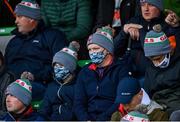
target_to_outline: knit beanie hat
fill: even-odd
[[[146,2],[155,6],[162,11],[163,11],[163,0],[140,0],[140,3]]]
[[[121,121],[124,122],[124,121],[129,122],[150,122],[149,117],[145,114],[141,113],[137,111],[132,111],[130,112],[126,115],[123,117],[122,117]]]
[[[59,63],[61,64],[66,68],[72,73],[73,73],[77,66],[77,59],[78,61],[77,56],[78,54],[77,53],[80,47],[79,43],[78,43],[74,41],[70,43],[69,46],[69,47],[64,48],[60,51],[58,52],[54,55],[52,64],[54,65],[55,63]]]
[[[9,94],[14,96],[20,100],[25,106],[29,106],[31,102],[32,98],[32,87],[30,81],[26,79],[18,79],[12,83],[7,87],[6,92],[5,94],[7,95]]]
[[[152,56],[156,56],[169,53],[170,51],[171,53],[171,48],[170,43],[167,37],[164,32],[157,32],[153,30],[150,31],[146,34],[144,44],[144,48],[145,56],[148,57]]]
[[[36,20],[40,20],[41,17],[40,12],[40,8],[38,4],[35,0],[22,0],[18,5],[17,3],[15,10],[15,14],[25,16]]]
[[[91,44],[96,44],[104,48],[109,51],[112,55],[114,52],[113,37],[113,33],[111,28],[109,27],[103,27],[101,28],[96,32],[90,36],[87,42],[87,46]]]

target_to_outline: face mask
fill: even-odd
[[[170,53],[168,54],[166,54],[164,59],[158,64],[153,64],[156,66],[154,67],[164,68],[168,67],[170,60]]]
[[[101,52],[95,52],[89,53],[89,55],[91,59],[92,62],[96,64],[101,64],[103,61],[106,55],[102,52],[104,51],[99,51]]]
[[[54,66],[54,71],[55,79],[59,81],[62,80],[64,80],[66,77],[67,79],[67,77],[70,73],[70,71],[63,66]]]

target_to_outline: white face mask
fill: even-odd
[[[164,68],[168,67],[170,60],[170,53],[166,54],[164,59],[158,64],[154,64],[155,67]]]

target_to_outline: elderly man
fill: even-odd
[[[61,49],[66,45],[64,36],[60,31],[52,29],[45,28],[43,24],[40,20],[40,9],[37,3],[33,0],[24,0],[16,6],[15,10],[16,18],[15,22],[17,26],[17,28],[11,32],[15,35],[15,37],[11,39],[6,48],[5,53],[5,62],[8,69],[9,70],[14,73],[15,77],[18,78],[23,77],[35,82],[32,82],[33,90],[33,99],[34,97],[35,96],[41,95],[44,93],[42,92],[38,93],[38,90],[42,90],[43,89],[43,85],[52,79],[51,76],[52,71],[51,66],[52,59],[55,53]]]
[[[167,12],[168,15],[166,16],[164,15],[163,10],[163,5],[162,0],[140,0],[141,12],[142,15],[135,17],[133,17],[128,23],[130,24],[126,24],[123,29],[119,34],[114,40],[115,50],[115,52],[118,56],[118,52],[120,49],[121,48],[125,47],[125,43],[126,45],[127,43],[128,34],[134,41],[132,41],[131,46],[131,55],[133,62],[134,66],[134,70],[136,73],[136,77],[139,77],[144,76],[145,71],[146,67],[150,64],[146,58],[145,59],[143,48],[144,44],[144,40],[146,33],[150,30],[152,30],[155,25],[161,25],[162,27],[162,29],[167,35],[168,36],[174,35],[176,31],[176,27],[180,26],[179,25],[179,19],[177,15],[173,12],[169,10]]]
[[[114,102],[116,95],[116,90],[118,83],[120,79],[128,75],[128,68],[124,66],[124,63],[114,59],[114,54],[113,52],[114,48],[112,38],[112,32],[110,28],[108,27],[103,27],[91,36],[90,36],[88,41],[87,43],[87,47],[89,51],[89,55],[91,59],[92,63],[91,63],[83,68],[80,72],[77,79],[77,84],[75,88],[75,97],[74,101],[75,113],[77,117],[78,120],[86,120],[84,121],[91,120],[110,120],[111,116],[111,114],[116,110],[117,106]]]

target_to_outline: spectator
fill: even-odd
[[[5,95],[4,93],[8,85],[14,80],[14,76],[9,72],[7,71],[5,67],[3,54],[0,52],[0,116],[4,114],[6,112],[5,99]]]
[[[179,52],[176,52],[175,49],[171,48],[169,41],[167,37],[164,32],[155,30],[150,30],[146,35],[144,46],[145,56],[149,58],[152,63],[153,64],[149,67],[147,69],[145,77],[145,89],[151,98],[157,102],[164,107],[169,114],[170,115],[173,111],[178,110],[180,109],[180,95],[179,97],[180,91],[180,84],[179,79],[180,81],[180,74],[179,76],[180,70],[180,63]]]
[[[7,111],[6,115],[1,118],[0,120],[7,121],[35,121],[37,116],[37,113],[33,111],[32,107],[31,106],[32,95],[31,91],[32,87],[30,82],[28,80],[24,79],[17,79],[16,81],[10,84],[7,88],[5,93],[6,95],[6,105]]]
[[[118,56],[119,50],[120,49],[124,47],[127,43],[128,38],[129,36],[127,35],[130,35],[131,39],[135,40],[133,41],[131,41],[131,53],[130,57],[132,58],[134,70],[134,74],[136,78],[143,79],[145,74],[146,66],[147,68],[150,64],[150,63],[144,55],[143,47],[144,45],[144,41],[146,33],[150,30],[152,30],[155,25],[160,24],[162,28],[162,29],[168,36],[168,37],[173,35],[177,32],[175,27],[177,27],[179,26],[178,19],[177,15],[173,12],[168,12],[168,14],[166,17],[163,13],[163,5],[162,0],[140,0],[141,12],[142,15],[136,16],[138,17],[134,17],[128,22],[129,23],[124,25],[123,29],[114,40],[115,50],[115,55]],[[166,20],[172,20],[171,22]],[[143,80],[140,81],[143,82]]]
[[[60,31],[53,29],[49,29],[44,27],[42,21],[40,21],[40,9],[37,3],[33,0],[24,0],[16,6],[15,12],[16,16],[16,20],[15,22],[17,26],[17,28],[12,32],[15,36],[15,37],[11,39],[6,48],[5,53],[5,62],[8,69],[9,70],[14,73],[16,78],[26,78],[32,81],[33,91],[33,99],[38,98],[36,99],[42,98],[44,91],[44,85],[48,83],[52,79],[51,76],[52,71],[51,66],[52,59],[54,54],[61,49],[66,45],[64,36],[63,35]]]
[[[56,28],[64,32],[69,43],[70,42],[75,40],[79,41],[80,45],[82,45],[80,51],[80,58],[84,58],[83,59],[87,57],[85,45],[86,45],[86,41],[91,31],[92,27],[92,21],[91,4],[91,0],[54,0],[53,2],[50,0],[42,0],[41,3],[41,11],[44,22],[45,20],[46,26],[50,26],[54,28]]]
[[[111,114],[116,110],[114,110],[117,106],[114,102],[116,94],[116,89],[117,85],[121,78],[122,78],[128,75],[128,68],[124,64],[123,60],[122,62],[118,60],[114,59],[113,53],[114,47],[113,48],[112,34],[112,30],[108,27],[103,27],[91,36],[89,38],[87,43],[87,47],[89,51],[89,55],[91,59],[92,63],[89,64],[82,69],[78,75],[77,82],[75,89],[75,95],[74,106],[76,116],[78,120],[86,120],[84,121],[91,120],[93,121],[98,120],[110,120]]]
[[[133,78],[128,77],[123,79],[122,80],[118,85],[117,92],[116,103],[118,103],[119,104],[118,111],[114,113],[113,114],[111,119],[114,121],[125,120],[131,121],[129,120],[136,121],[167,121],[168,119],[168,115],[167,113],[163,111],[163,107],[158,104],[154,101],[150,99],[148,95],[140,85],[139,81]]]
[[[58,120],[59,121],[75,120],[75,115],[72,108],[73,108],[74,91],[75,79],[75,73],[77,61],[77,52],[79,48],[80,47],[78,43],[73,41],[74,42],[71,42],[68,48],[63,48],[61,51],[57,52],[53,58],[53,62],[52,63],[54,70],[54,81],[49,84],[43,100],[42,107],[39,112],[43,117],[44,115],[45,120],[57,121]]]

